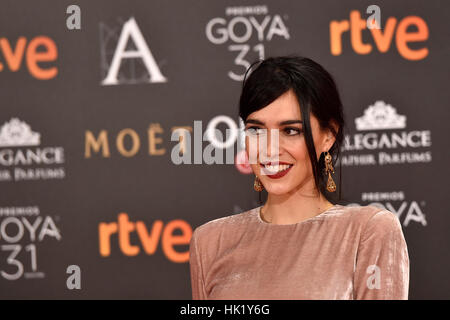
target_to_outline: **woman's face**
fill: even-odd
[[[289,90],[267,106],[250,114],[247,118],[245,127],[246,135],[246,152],[250,159],[255,159],[254,163],[250,162],[254,174],[258,177],[268,193],[280,195],[293,192],[300,189],[311,191],[315,188],[314,178],[304,135],[300,107],[293,91]],[[334,138],[329,130],[325,131],[321,130],[317,118],[310,113],[310,121],[316,153],[319,159],[321,152],[328,151],[334,142]],[[274,148],[274,139],[278,131],[278,148]]]

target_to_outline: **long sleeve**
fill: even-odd
[[[203,276],[203,270],[201,262],[201,257],[198,252],[198,246],[197,241],[198,230],[196,229],[193,233],[191,238],[189,251],[190,253],[189,257],[190,269],[191,282],[192,294],[192,300],[206,300],[206,296],[204,283]]]
[[[354,278],[354,299],[373,299],[401,300],[408,299],[409,281],[409,260],[407,247],[399,220],[393,213],[387,210],[381,210],[372,216],[368,221],[361,235],[356,260]]]

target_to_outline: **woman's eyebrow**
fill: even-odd
[[[287,120],[279,122],[280,127],[282,125],[294,124],[299,123],[301,124],[303,122],[300,120]],[[246,122],[246,124],[251,123],[255,124],[264,125],[264,122],[261,121],[256,119],[248,119]]]
[[[300,120],[285,120],[287,121],[283,121],[278,124],[280,125],[284,125],[293,124],[300,123],[301,125],[302,121]]]

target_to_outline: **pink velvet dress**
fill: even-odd
[[[365,299],[407,299],[409,284],[409,260],[407,247],[399,220],[392,212],[372,206],[355,207],[336,205],[316,216],[295,224],[280,225],[268,223],[261,219],[260,207],[238,214],[212,220],[196,228],[193,233],[190,244],[190,272],[193,299]]]

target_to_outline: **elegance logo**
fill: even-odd
[[[23,121],[21,121],[17,118],[12,118],[9,122],[5,122],[0,129],[0,147],[25,146],[35,146],[40,145],[40,134],[32,131],[29,125]]]
[[[371,105],[364,111],[364,115],[355,119],[356,127],[358,131],[369,130],[398,129],[402,129],[406,127],[406,116],[398,115],[396,109],[382,101],[376,101],[374,105]]]
[[[362,133],[349,134],[345,135],[343,148],[342,165],[377,165],[415,163],[422,163],[431,162],[432,158],[431,149],[431,130],[406,130],[406,116],[397,114],[396,109],[390,105],[380,100],[367,108],[362,116],[355,119],[356,130]],[[404,152],[391,152],[390,149],[409,149]],[[360,151],[370,152],[365,154],[353,154]],[[417,151],[412,151],[411,149],[420,149]],[[375,153],[378,149],[379,153]]]
[[[40,133],[32,131],[31,126],[17,118],[13,118],[9,121],[4,123],[0,128],[0,181],[40,180],[41,179],[61,179],[65,177],[65,168],[61,167],[47,168],[49,167],[27,168],[23,168],[23,166],[45,165],[46,166],[58,165],[64,163],[64,149],[61,147],[40,147],[41,143],[41,137]],[[9,169],[1,169],[5,167]]]

